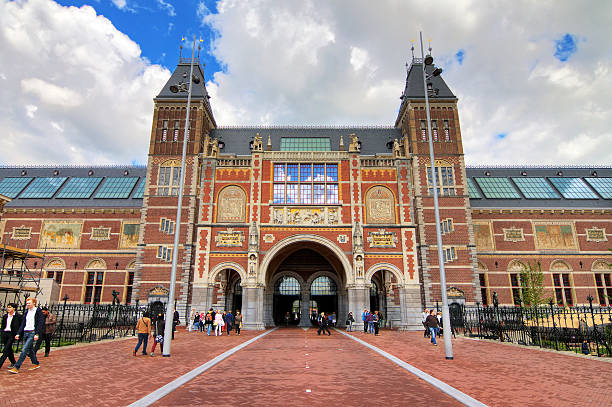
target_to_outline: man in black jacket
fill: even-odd
[[[7,313],[2,318],[0,326],[2,342],[4,346],[2,355],[0,358],[0,368],[2,367],[4,362],[8,358],[11,364],[10,368],[13,368],[16,362],[13,351],[13,344],[15,335],[16,335],[21,324],[21,316],[16,311],[17,306],[13,303],[7,304]]]
[[[29,356],[32,363],[30,370],[38,369],[40,365],[34,350],[34,344],[44,332],[46,318],[41,309],[36,306],[37,302],[36,298],[28,298],[26,301],[26,306],[27,310],[22,319],[22,321],[15,338],[17,341],[23,334],[24,344],[19,358],[12,369],[9,369],[9,372],[14,374],[19,373],[19,370],[26,357]]]

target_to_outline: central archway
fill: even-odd
[[[350,267],[347,255],[327,239],[301,235],[281,241],[265,255],[260,274],[264,288],[264,325],[272,326],[298,325],[302,327],[310,327],[316,320],[316,315],[322,311],[335,316],[337,321],[344,321],[347,310],[347,281],[351,281],[346,266]]]

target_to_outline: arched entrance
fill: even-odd
[[[215,274],[212,286],[213,290],[212,295],[211,307],[216,310],[236,312],[242,310],[242,282],[241,275],[235,270],[227,268],[222,270]]]
[[[338,321],[344,322],[344,317],[337,317],[342,313],[346,312],[346,284],[342,264],[327,248],[310,242],[303,242],[286,247],[270,263],[266,277],[264,311],[264,322],[266,326],[275,326],[298,325],[302,327],[309,327],[316,319],[316,315],[321,312],[335,313]]]

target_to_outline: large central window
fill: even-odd
[[[335,204],[339,204],[338,179],[338,164],[274,164],[273,204],[293,204],[314,205]]]

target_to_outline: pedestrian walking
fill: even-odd
[[[374,314],[370,312],[367,316],[366,319],[366,321],[368,325],[368,333],[372,334],[373,332],[374,334],[374,323],[373,325],[374,318]]]
[[[41,309],[46,318],[45,323],[45,329],[42,335],[38,340],[35,345],[34,352],[37,352],[40,348],[44,340],[45,346],[45,350],[44,357],[48,357],[50,352],[50,345],[53,335],[55,331],[56,321],[56,317],[50,312],[46,306],[41,308]]]
[[[194,330],[197,331],[201,329],[199,327],[200,323],[200,314],[197,312],[196,311],[193,322]]]
[[[148,338],[151,333],[151,319],[149,318],[147,313],[144,313],[142,317],[138,320],[136,326],[136,330],[138,334],[138,342],[133,352],[133,356],[137,356],[136,355],[141,345],[143,345],[142,352],[143,355],[147,355],[146,351],[148,343]]]
[[[223,335],[221,329],[225,324],[222,313],[218,312],[217,312],[215,316],[214,322],[213,324],[215,328],[215,336]]]
[[[426,324],[426,320],[429,314],[429,313],[428,309],[425,309],[422,314],[422,323],[424,327],[424,337],[429,337],[430,332],[429,329]]]
[[[200,322],[199,326],[200,332],[204,332],[206,329],[206,324],[205,322],[207,313],[203,312],[200,315]]]
[[[237,335],[240,335],[240,330],[242,329],[242,325],[243,319],[241,312],[238,310],[236,311],[235,322],[235,328]]]
[[[368,324],[366,320],[369,313],[368,313],[367,309],[364,309],[362,315],[363,326],[364,334],[367,334],[368,330]]]
[[[355,321],[352,312],[349,312],[347,318],[346,323],[347,327],[347,331],[350,332],[352,331],[352,325]]]
[[[9,369],[14,367],[16,362],[13,350],[13,345],[16,334],[17,335],[21,322],[21,315],[16,312],[17,306],[13,303],[9,303],[6,308],[6,313],[2,318],[0,325],[3,348],[2,356],[0,358],[0,369],[3,365],[4,361],[8,358],[10,363]]]
[[[210,336],[212,330],[214,326],[214,322],[216,315],[212,307],[208,312],[205,317],[205,323],[207,331],[207,336]]]
[[[379,316],[379,312],[377,311],[376,310],[372,316],[372,322],[374,330],[375,336],[378,336],[379,334],[380,321]]]
[[[381,311],[377,311],[379,322],[379,327],[382,329],[384,327],[384,323],[385,319]]]
[[[284,318],[286,327],[288,327],[288,325],[290,318],[290,313],[287,311]]]
[[[235,318],[231,312],[229,310],[225,316],[226,328],[227,335],[229,336],[235,321]]]
[[[437,346],[436,338],[438,326],[438,320],[436,316],[436,312],[432,309],[427,317],[425,323],[427,327],[428,327],[430,331],[431,343],[435,346]]]
[[[9,369],[9,373],[18,374],[22,364],[25,360],[26,356],[29,356],[32,363],[32,365],[29,370],[34,370],[39,368],[40,364],[34,351],[34,342],[37,341],[42,334],[45,328],[45,317],[40,308],[37,307],[37,302],[36,298],[28,298],[26,301],[26,308],[27,310],[25,316],[22,318],[20,326],[14,338],[17,340],[23,335],[24,342],[20,356],[13,368]]]
[[[172,339],[174,340],[176,328],[180,323],[180,318],[178,310],[175,309],[173,316],[172,335]]]
[[[328,327],[329,321],[324,312],[322,312],[320,318],[320,323],[318,331],[317,330],[318,335],[320,335],[322,331],[324,336],[326,331],[330,337],[332,335],[331,334]]]
[[[152,357],[154,357],[154,352],[157,344],[160,344],[160,347],[163,351],[163,347],[165,324],[165,319],[163,313],[159,313],[152,326],[151,336],[153,341],[153,344],[151,348],[150,355]]]
[[[337,321],[336,313],[334,311],[331,316],[332,326],[335,327],[336,327]]]

